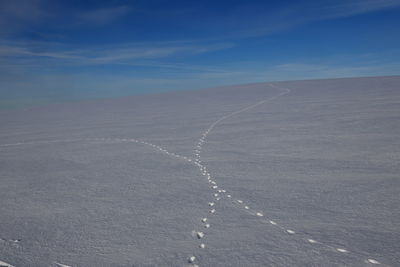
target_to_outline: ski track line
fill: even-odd
[[[290,90],[285,88],[281,88],[271,83],[270,86],[278,89],[282,92],[277,95],[267,99],[233,112],[220,118],[214,122],[203,132],[194,149],[194,160],[195,164],[206,178],[210,188],[212,191],[216,202],[223,198],[232,202],[238,208],[251,215],[258,217],[261,223],[279,228],[283,233],[300,238],[305,242],[309,244],[315,245],[316,248],[321,247],[339,253],[353,255],[359,258],[363,258],[365,263],[384,266],[387,266],[363,253],[354,251],[340,246],[333,246],[312,238],[313,237],[306,233],[300,233],[279,223],[272,218],[268,218],[263,212],[252,209],[249,204],[240,199],[235,199],[233,195],[220,187],[207,169],[207,168],[201,161],[201,155],[202,147],[206,141],[208,135],[219,123],[231,117],[276,99],[291,92]],[[192,267],[199,266],[195,263],[196,259],[195,255],[194,256],[189,257],[189,263],[192,263]],[[207,218],[202,218],[201,220],[208,229],[209,226]],[[213,214],[217,211],[211,208],[210,213]],[[211,205],[209,206],[214,206],[214,201]],[[204,246],[200,245],[201,249]]]

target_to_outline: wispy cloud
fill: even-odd
[[[151,1],[146,7],[139,5],[132,8],[132,4],[119,5],[115,6],[111,2],[109,7],[98,7],[87,9],[69,6],[68,1],[61,1],[60,7],[54,8],[55,4],[48,0],[1,0],[0,5],[0,34],[22,28],[28,28],[46,18],[46,27],[57,28],[58,34],[64,30],[67,32],[82,26],[100,27],[126,18],[135,12],[148,21],[157,21],[159,25],[168,24],[166,30],[174,31],[183,25],[189,25],[193,30],[190,34],[192,38],[201,38],[210,40],[239,39],[253,37],[264,36],[279,32],[305,24],[323,20],[346,17],[388,9],[400,7],[400,0],[320,0],[300,1],[286,5],[274,5],[270,6],[263,3],[246,2],[227,6],[223,12],[210,12],[205,16],[201,14],[202,10],[201,5],[176,6],[166,7]],[[159,8],[152,9],[153,5]],[[158,25],[153,27],[158,29]]]
[[[93,26],[101,26],[114,22],[130,13],[133,9],[128,5],[123,5],[88,9],[84,9],[72,6],[66,1],[61,1],[57,3],[49,0],[0,0],[0,37],[22,32],[29,32],[30,35],[47,39],[46,36],[50,36],[54,37],[54,34],[50,33],[45,34],[37,31],[31,30],[36,26],[40,25],[58,31],[57,36],[61,30],[70,30],[74,28],[82,27],[82,25]]]
[[[269,8],[268,6],[261,4],[259,5],[251,3],[240,5],[230,10],[223,16],[209,19],[205,24],[209,23],[209,27],[215,25],[216,31],[224,31],[224,37],[231,39],[239,39],[243,38],[265,36],[314,22],[337,18],[348,17],[388,9],[400,7],[400,0],[350,0],[328,1],[321,1],[300,1],[297,3],[289,5]],[[241,20],[241,17],[249,18],[245,21]]]
[[[145,63],[148,60],[168,58],[174,56],[186,56],[207,53],[213,51],[231,48],[235,45],[232,43],[196,44],[180,44],[176,43],[172,45],[162,45],[153,44],[153,46],[133,45],[116,46],[105,48],[96,48],[86,49],[82,48],[74,50],[61,49],[56,47],[49,50],[38,49],[36,46],[35,50],[28,46],[23,46],[16,44],[0,44],[0,58],[13,58],[17,59],[27,57],[41,60],[45,59],[56,60],[64,60],[68,62],[83,65],[95,65],[118,64],[140,64],[140,61]]]
[[[172,90],[196,89],[201,88],[259,82],[325,78],[388,75],[397,75],[400,68],[399,62],[378,63],[369,61],[365,62],[358,61],[353,64],[332,64],[301,62],[289,62],[274,65],[256,66],[249,64],[240,64],[233,69],[230,65],[210,68],[204,67],[190,73],[181,71],[173,72],[158,72],[156,76],[152,71],[147,72],[142,70],[138,72],[134,71],[111,73],[100,73],[96,71],[74,72],[47,72],[37,74],[17,67],[13,68],[8,67],[4,68],[0,65],[0,94],[5,97],[0,100],[0,108],[13,107],[20,105],[36,104],[97,97],[111,97]],[[188,70],[188,66],[184,66],[184,71]],[[22,103],[20,99],[28,101]]]
[[[304,0],[289,4],[268,4],[257,1],[241,1],[216,8],[207,1],[187,4],[181,2],[166,6],[158,0],[136,1],[109,1],[105,7],[103,1],[90,5],[76,5],[75,1],[23,0],[0,0],[0,95],[47,97],[58,94],[84,94],[95,96],[129,95],[137,92],[209,87],[223,85],[282,80],[399,74],[395,71],[400,69],[398,51],[388,51],[398,40],[386,45],[382,39],[379,44],[363,46],[363,53],[377,53],[373,62],[360,56],[354,42],[348,45],[346,37],[338,27],[336,33],[341,43],[340,49],[334,49],[335,44],[330,45],[317,37],[310,41],[297,45],[301,30],[292,37],[290,31],[286,36],[285,31],[304,25],[332,19],[347,17],[400,7],[400,0]],[[395,35],[395,25],[380,23],[378,27],[391,26],[384,38],[385,42]],[[282,32],[279,38],[260,38]],[[325,46],[317,51],[311,51],[313,47]],[[331,60],[341,55],[341,60]],[[374,21],[378,21],[381,16],[376,16]],[[356,40],[366,40],[368,36]],[[290,48],[286,43],[293,44]]]
[[[400,74],[396,70],[400,69],[400,63],[392,62],[390,63],[372,64],[364,63],[353,65],[335,65],[319,64],[297,63],[290,63],[280,64],[273,67],[264,72],[260,73],[260,76],[264,76],[264,79],[269,80],[294,80],[311,79],[330,78],[353,77],[371,76],[390,75],[396,75]]]
[[[132,9],[128,6],[123,5],[125,6],[110,7],[104,8],[99,8],[80,13],[76,16],[80,22],[85,23],[96,25],[101,25],[113,22],[118,19],[128,14],[131,10]]]
[[[104,64],[119,63],[126,63],[133,60],[142,59],[152,59],[167,58],[173,56],[188,56],[198,54],[202,54],[207,53],[213,51],[226,49],[231,48],[235,45],[232,43],[218,43],[216,44],[180,44],[182,45],[177,44],[172,46],[161,46],[153,45],[153,47],[134,47],[118,47],[110,49],[101,50],[94,52],[90,58],[92,63]]]
[[[279,81],[313,79],[335,78],[350,77],[375,76],[394,75],[399,75],[400,63],[394,61],[392,62],[380,63],[370,62],[359,62],[351,64],[338,64],[298,62],[290,62],[251,69],[239,69],[233,70],[231,76],[228,71],[225,74],[221,73],[203,74],[212,77],[215,79],[219,76],[223,79],[233,81],[233,85],[235,81],[239,83],[254,82]]]
[[[47,16],[45,9],[44,0],[2,0],[0,3],[0,34],[7,34],[14,31],[18,30],[24,27],[29,24],[31,26],[41,20],[42,18]]]
[[[352,0],[350,1],[342,1],[330,3],[329,4],[317,3],[314,7],[309,9],[316,13],[316,18],[323,19],[339,17],[353,16],[355,15],[377,11],[391,8],[400,7],[400,0]]]

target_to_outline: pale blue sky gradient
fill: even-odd
[[[0,108],[6,108],[100,97],[110,97],[210,87],[233,84],[285,80],[364,76],[399,75],[400,68],[400,0],[280,1],[170,1],[157,0],[141,1],[69,1],[30,0],[4,0],[0,4]]]

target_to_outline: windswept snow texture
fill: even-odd
[[[379,77],[287,82],[257,84],[57,105],[0,112],[0,266],[65,266],[78,267],[97,266],[380,266],[400,266],[400,77]]]

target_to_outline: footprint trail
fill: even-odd
[[[285,226],[273,218],[269,218],[263,211],[253,209],[251,205],[244,200],[235,198],[232,193],[222,188],[211,174],[205,165],[201,162],[201,154],[203,146],[206,142],[208,136],[216,126],[226,119],[276,99],[289,93],[290,89],[284,89],[271,84],[271,87],[278,89],[280,93],[270,98],[261,101],[223,116],[214,122],[203,132],[194,149],[193,158],[176,154],[158,145],[132,138],[93,138],[71,139],[49,140],[13,143],[9,144],[0,144],[0,148],[28,145],[60,143],[83,142],[100,142],[103,144],[110,143],[119,143],[123,142],[134,143],[145,145],[167,156],[189,163],[198,168],[201,174],[205,179],[212,194],[210,199],[206,202],[207,206],[207,212],[198,220],[202,229],[193,230],[192,235],[198,243],[197,247],[200,251],[209,248],[206,242],[207,238],[207,231],[212,225],[212,218],[218,214],[218,202],[223,199],[227,201],[244,212],[259,219],[259,222],[279,229],[285,234],[300,238],[305,242],[316,246],[316,249],[322,247],[338,253],[349,254],[354,254],[363,259],[366,264],[387,266],[376,260],[360,252],[354,252],[350,249],[337,246],[332,246],[314,238],[308,234],[296,232],[293,228]],[[199,266],[197,260],[196,253],[187,258],[190,267],[194,267]],[[13,265],[0,261],[0,266],[9,267],[14,267]],[[55,265],[61,267],[70,267],[55,261]]]
[[[220,187],[202,162],[201,157],[202,148],[205,143],[208,136],[216,126],[226,119],[271,101],[291,92],[289,89],[280,88],[272,84],[270,85],[282,92],[277,95],[270,98],[233,112],[220,118],[214,122],[203,132],[194,149],[194,160],[195,164],[206,178],[208,183],[210,184],[209,188],[214,192],[214,196],[218,201],[223,197],[238,208],[251,215],[259,218],[261,223],[279,228],[285,234],[295,236],[299,236],[306,243],[315,245],[316,249],[324,247],[324,248],[338,253],[349,254],[351,253],[360,258],[367,264],[386,266],[377,260],[370,257],[364,253],[360,252],[356,252],[349,249],[337,246],[332,246],[321,241],[316,240],[307,234],[303,233],[298,233],[294,230],[283,225],[272,218],[267,217],[264,212],[252,209],[250,204],[240,199],[235,199],[232,193],[229,193]],[[216,211],[213,208],[213,213]]]

